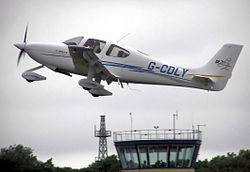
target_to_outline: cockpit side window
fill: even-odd
[[[128,53],[130,52],[116,45],[112,44],[109,48],[106,54],[106,55],[114,57],[119,57],[124,58],[128,56],[129,56],[130,53]]]
[[[98,54],[101,52],[104,47],[106,43],[105,41],[94,39],[88,39],[84,45],[85,47],[89,47],[89,48],[93,49],[94,52]]]

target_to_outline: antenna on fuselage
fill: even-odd
[[[128,33],[125,35],[116,42],[118,43],[123,39],[130,35],[132,33]]]

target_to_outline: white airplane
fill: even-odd
[[[206,65],[200,68],[192,69],[175,66],[164,63],[148,55],[130,47],[114,42],[108,42],[97,39],[81,37],[77,37],[67,40],[62,43],[26,43],[28,26],[26,29],[23,43],[18,43],[14,44],[17,48],[21,50],[19,54],[17,63],[19,64],[22,55],[26,53],[34,60],[42,65],[31,69],[24,72],[21,76],[29,82],[45,80],[47,78],[34,72],[32,72],[45,66],[53,71],[68,75],[75,74],[85,76],[86,78],[80,80],[79,85],[90,93],[95,97],[112,95],[112,93],[105,89],[101,82],[103,80],[109,84],[116,80],[123,88],[123,83],[136,83],[145,84],[166,85],[197,88],[214,91],[219,91],[225,88],[226,85],[231,76],[232,71],[238,58],[243,46],[234,44],[225,44]]]

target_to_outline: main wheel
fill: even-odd
[[[30,83],[35,81],[26,79],[26,81]]]
[[[98,97],[100,96],[96,94],[92,94],[93,97]]]
[[[92,88],[81,87],[85,90],[90,90]]]

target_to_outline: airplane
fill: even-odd
[[[224,89],[232,74],[232,72],[243,46],[231,43],[225,44],[221,48],[208,63],[201,67],[192,69],[172,65],[162,62],[151,56],[140,51],[117,42],[109,42],[102,40],[93,38],[89,38],[81,36],[72,38],[60,43],[41,43],[37,42],[31,43],[26,43],[28,27],[27,24],[25,31],[23,42],[14,44],[17,48],[21,50],[18,56],[17,65],[26,52],[32,59],[41,64],[40,66],[28,70],[22,73],[22,77],[29,82],[46,80],[46,77],[36,73],[34,71],[45,67],[59,73],[71,76],[74,74],[85,76],[78,82],[81,87],[86,90],[95,97],[102,96],[109,96],[113,94],[104,88],[100,81],[106,81],[108,85],[114,82],[118,82],[123,89],[123,83],[127,83],[149,84],[188,87],[212,91],[219,91]]]

